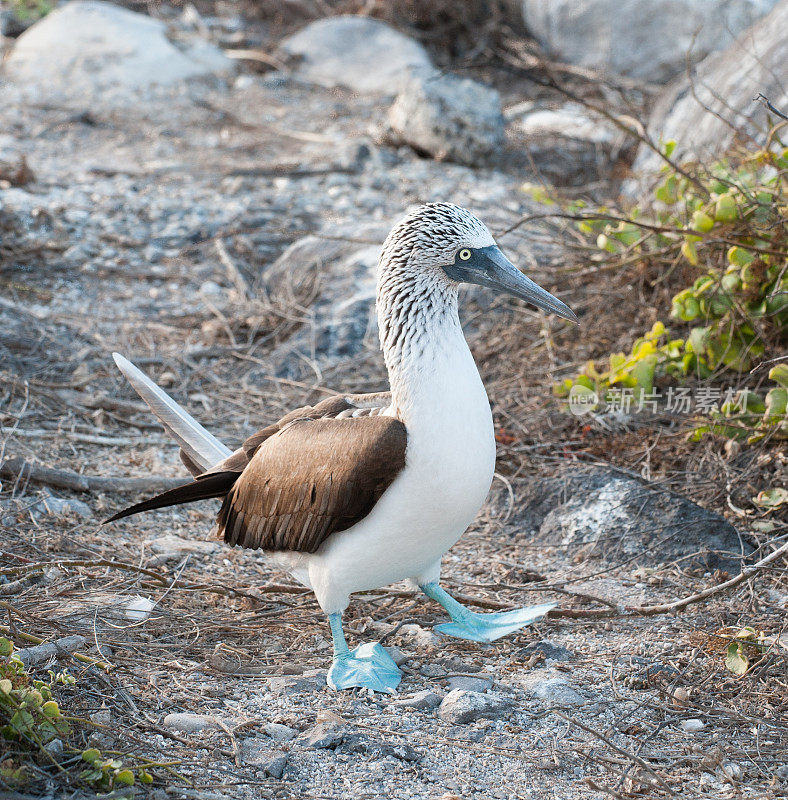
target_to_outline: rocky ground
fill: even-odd
[[[739,573],[742,557],[763,558],[763,533],[741,509],[764,475],[785,476],[786,462],[778,450],[736,460],[719,445],[689,446],[676,426],[592,428],[567,417],[550,397],[550,384],[652,321],[631,280],[610,279],[578,266],[568,228],[541,218],[550,211],[520,187],[546,177],[603,196],[631,144],[611,133],[566,136],[553,146],[559,95],[490,67],[462,75],[497,85],[501,101],[478,88],[486,115],[459,146],[450,113],[414,132],[386,115],[397,91],[355,90],[288,59],[286,46],[266,73],[194,47],[194,33],[220,41],[221,25],[191,15],[175,20],[186,72],[165,85],[135,84],[97,69],[47,72],[29,53],[2,89],[0,232],[1,458],[59,469],[35,482],[6,468],[0,498],[4,626],[53,640],[81,635],[72,647],[113,669],[72,662],[77,688],[65,691],[60,705],[91,721],[85,743],[128,759],[153,759],[154,785],[139,791],[158,798],[596,798],[609,797],[768,798],[788,795],[784,624],[788,598],[778,570],[672,614],[642,615],[629,610],[683,598]],[[445,559],[447,585],[484,609],[554,601],[559,606],[546,621],[487,647],[441,637],[430,630],[442,617],[436,606],[398,586],[357,597],[346,618],[352,641],[382,639],[401,662],[405,678],[396,697],[332,692],[324,685],[331,641],[315,600],[254,553],[228,549],[212,540],[210,504],[168,510],[100,528],[100,520],[136,494],[124,479],[182,475],[176,452],[117,373],[108,354],[116,349],[133,359],[231,446],[290,408],[336,391],[375,390],[386,385],[370,312],[377,250],[388,229],[412,203],[456,201],[484,218],[514,261],[579,312],[581,333],[508,302],[469,292],[463,300],[465,327],[493,402],[500,450],[498,479],[475,525]],[[742,680],[725,671],[725,636],[745,624],[767,631],[774,646]],[[61,797],[58,781],[41,773],[20,796]],[[398,43],[405,60],[431,57]],[[375,71],[362,61],[358,71],[366,83]],[[459,95],[454,84],[436,102]]]

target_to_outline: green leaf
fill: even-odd
[[[690,241],[689,237],[687,237],[681,247],[681,254],[685,257],[688,262],[694,266],[697,266],[698,262],[698,258],[697,249],[695,241]]]
[[[738,676],[743,676],[747,671],[749,667],[749,661],[738,642],[731,642],[728,646],[726,656],[726,668],[732,673]]]
[[[44,715],[48,717],[53,718],[60,716],[60,710],[56,701],[50,700],[43,705],[41,710]]]
[[[134,775],[132,771],[128,769],[124,769],[119,771],[115,773],[114,780],[115,784],[121,784],[131,786],[134,784],[135,780]]]
[[[82,752],[81,756],[83,760],[91,764],[95,763],[97,761],[101,758],[101,754],[99,750],[94,748],[90,748]]]
[[[763,508],[771,510],[776,509],[784,505],[788,504],[788,489],[779,487],[760,491],[757,496],[753,498],[753,503]]]
[[[713,228],[715,223],[714,219],[701,210],[693,212],[691,223],[692,229],[704,233],[711,231]]]
[[[737,217],[737,209],[735,199],[729,194],[725,194],[717,199],[714,211],[714,217],[716,221],[727,223],[736,221]]]
[[[0,637],[0,657],[10,657],[13,652],[14,648],[12,642],[8,639],[4,637]]]
[[[739,267],[743,267],[751,263],[755,257],[753,253],[741,247],[736,246],[729,248],[727,255],[728,260],[731,264]]]
[[[774,381],[784,388],[788,388],[788,364],[783,363],[776,366],[771,369],[768,375],[769,379]]]

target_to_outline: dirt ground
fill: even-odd
[[[113,349],[130,356],[230,446],[287,410],[337,391],[378,390],[386,376],[373,336],[349,359],[294,358],[284,347],[295,332],[309,330],[320,281],[279,296],[266,291],[264,271],[290,244],[315,231],[354,247],[370,243],[352,233],[363,222],[390,226],[411,203],[440,199],[468,205],[498,233],[541,209],[517,188],[528,177],[527,162],[482,170],[438,163],[378,145],[368,132],[381,113],[375,101],[252,73],[225,89],[197,86],[188,97],[157,97],[143,108],[85,115],[58,108],[7,106],[1,111],[8,159],[24,154],[34,177],[2,192],[0,261],[0,460],[14,458],[79,475],[118,478],[118,486],[95,483],[87,491],[5,475],[0,496],[0,622],[19,648],[30,634],[50,642],[75,633],[85,638],[79,651],[97,663],[65,660],[78,683],[58,696],[78,724],[74,747],[94,746],[136,765],[150,762],[154,783],[135,791],[155,798],[551,798],[771,798],[788,796],[788,663],[785,634],[788,587],[780,562],[747,581],[674,613],[642,617],[625,609],[684,598],[732,577],[663,561],[658,551],[639,561],[610,562],[539,542],[518,511],[529,486],[570,466],[615,468],[670,488],[729,519],[753,551],[750,564],[767,555],[774,529],[746,508],[749,496],[785,477],[788,460],[776,445],[740,455],[713,441],[689,445],[683,427],[665,419],[617,431],[570,418],[551,396],[550,385],[594,356],[601,357],[652,323],[659,294],[647,274],[609,275],[582,268],[561,226],[533,222],[502,238],[502,244],[532,267],[531,276],[569,303],[583,320],[579,332],[510,303],[475,294],[464,303],[464,323],[493,404],[499,444],[498,473],[487,506],[444,562],[445,585],[485,610],[554,601],[558,609],[540,623],[488,646],[432,635],[442,609],[399,586],[359,595],[345,617],[351,642],[378,639],[399,650],[404,677],[397,697],[330,691],[324,681],[331,654],[327,625],[313,597],[254,553],[225,547],[212,538],[214,503],[169,509],[102,527],[99,521],[141,495],[124,489],[124,479],[183,476],[177,453],[111,363]],[[500,703],[498,709],[469,723],[447,720],[432,707],[409,708],[407,699],[427,690],[441,698],[454,688],[478,691]],[[79,797],[88,790],[51,765],[37,763],[26,785],[7,787],[8,797]],[[773,642],[742,678],[726,670],[725,653],[731,633],[749,624]],[[181,712],[200,716],[185,730],[166,717]],[[53,514],[47,496],[82,502]],[[509,85],[509,102],[528,95],[528,85]]]

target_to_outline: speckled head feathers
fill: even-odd
[[[495,245],[493,237],[483,222],[466,209],[450,203],[430,203],[414,209],[392,229],[385,242],[381,256],[381,267],[401,267],[422,268],[439,267],[453,262],[457,251],[462,247],[479,248]]]

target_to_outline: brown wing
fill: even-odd
[[[229,544],[276,551],[314,552],[329,535],[351,527],[367,515],[404,466],[407,436],[404,424],[395,418],[376,416],[333,418],[327,416],[316,419],[304,418],[295,419],[257,444],[247,466],[225,499],[218,517],[219,531]]]
[[[304,406],[289,413],[277,422],[262,429],[245,440],[241,447],[221,463],[212,468],[209,472],[232,471],[242,472],[258,448],[262,443],[294,420],[304,418],[314,419],[368,416],[375,416],[391,404],[391,392],[379,392],[381,393],[332,396],[312,406]],[[182,449],[180,455],[182,462],[194,477],[205,473],[187,454]]]

